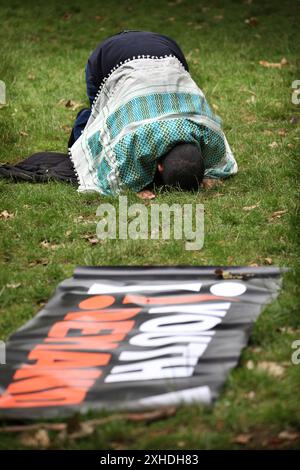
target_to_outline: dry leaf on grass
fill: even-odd
[[[246,100],[247,105],[248,104],[252,104],[256,103],[256,98],[253,94],[251,97]]]
[[[42,259],[35,260],[29,263],[28,266],[31,267],[35,266],[40,265],[46,266],[49,262],[50,261],[46,258],[40,258]]]
[[[60,99],[58,103],[72,110],[76,110],[78,108],[83,107],[83,104],[80,102],[76,102],[75,100],[67,99]]]
[[[269,62],[265,60],[260,60],[259,63],[262,66],[268,68],[281,68],[284,66],[288,65],[288,62],[286,58],[282,58],[280,62],[276,63]]]
[[[250,211],[258,207],[259,207],[259,203],[249,206],[245,206],[244,205],[243,210],[247,212],[248,211]]]
[[[72,13],[68,12],[66,12],[62,15],[64,16],[62,17],[64,21],[67,21],[72,18]]]
[[[19,134],[23,137],[25,137],[30,136],[28,135],[30,134],[25,131],[20,131]]]
[[[81,236],[81,238],[86,240],[89,244],[94,245],[98,244],[100,241],[100,239],[99,239],[92,234],[85,234]]]
[[[253,370],[255,366],[253,361],[252,360],[248,360],[246,364],[246,368],[249,370]]]
[[[14,213],[10,213],[6,210],[5,210],[1,212],[0,215],[0,219],[4,219],[5,220],[14,218]]]
[[[268,135],[273,135],[273,131],[267,129],[263,131],[263,134]]]
[[[43,248],[51,249],[52,250],[56,250],[60,245],[49,242],[47,240],[43,240],[40,244]]]
[[[242,444],[240,445],[245,445],[251,441],[252,437],[250,434],[241,434],[237,436],[232,440],[233,443]]]
[[[44,429],[39,429],[39,430],[32,434],[27,432],[23,434],[22,434],[20,439],[22,444],[23,445],[27,447],[40,448],[38,447],[47,448],[50,446],[50,440],[48,432]]]
[[[273,143],[268,144],[268,147],[271,148],[277,148],[278,147],[278,143],[275,141],[271,142]]]
[[[15,289],[21,286],[21,283],[8,283],[10,284],[6,284],[7,289],[8,288]]]
[[[274,377],[282,377],[285,371],[283,366],[279,364],[271,361],[263,361],[259,363],[258,363],[257,367],[259,370],[267,372],[270,375]]]
[[[288,212],[288,210],[286,209],[284,210],[282,210],[274,211],[271,215],[269,219],[269,222],[271,222],[275,220],[275,219],[279,219],[280,218]]]
[[[282,327],[278,328],[278,330],[280,333],[285,333],[290,335],[299,334],[300,334],[300,329],[295,329],[291,327]]]
[[[72,129],[72,127],[68,125],[62,125],[61,128],[64,132],[69,133],[67,134],[71,133]]]
[[[252,16],[252,17],[245,19],[245,21],[244,22],[250,26],[255,27],[258,25],[258,21],[257,17]]]
[[[223,269],[219,268],[218,267],[215,271],[215,275],[216,275],[218,279],[225,279],[223,280],[231,279],[235,279],[246,280],[254,276],[252,275],[254,274],[240,273],[232,273],[229,271],[224,271]]]
[[[273,262],[272,258],[268,257],[264,258],[264,260],[265,264],[272,265],[273,263]]]
[[[33,74],[28,74],[27,78],[29,79],[27,80],[35,80],[36,78],[37,77]]]
[[[285,440],[292,441],[297,439],[300,438],[300,434],[299,432],[295,432],[284,430],[286,431],[283,431],[278,434],[278,438],[282,440]]]

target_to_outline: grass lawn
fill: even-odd
[[[300,337],[297,201],[297,187],[299,152],[300,105],[291,104],[292,82],[300,78],[299,63],[299,2],[282,0],[259,1],[145,1],[105,1],[54,0],[42,1],[0,0],[0,77],[7,85],[7,106],[0,108],[1,162],[15,162],[37,151],[66,151],[68,135],[77,110],[65,107],[62,100],[70,100],[86,105],[84,67],[90,51],[103,39],[124,29],[153,30],[174,37],[180,44],[189,62],[192,75],[224,122],[224,129],[239,165],[239,174],[215,189],[190,194],[177,191],[158,194],[157,202],[201,203],[205,205],[205,242],[202,251],[185,251],[183,241],[170,240],[108,241],[91,244],[87,238],[95,237],[97,205],[104,200],[118,205],[118,201],[95,194],[78,194],[75,187],[53,182],[46,185],[18,184],[1,180],[1,208],[14,216],[1,219],[1,295],[0,338],[5,341],[9,335],[35,315],[53,292],[58,282],[71,275],[76,265],[142,265],[151,264],[230,265],[269,264],[292,267],[292,271],[284,276],[283,290],[277,301],[264,310],[254,328],[249,346],[243,352],[239,366],[230,374],[220,398],[212,409],[199,406],[182,407],[174,417],[147,425],[113,422],[103,426],[91,437],[61,444],[53,440],[53,448],[100,449],[138,449],[300,448],[300,405],[299,400],[300,366],[291,364],[292,342]],[[23,448],[18,436],[0,434],[0,448]],[[257,367],[264,360],[283,366],[283,375],[277,377]],[[284,56],[289,63],[279,68],[264,68],[258,61],[280,62]],[[283,431],[288,431],[289,438],[277,436]],[[137,201],[135,194],[129,194],[129,202]],[[276,211],[287,211],[276,217],[272,215]]]

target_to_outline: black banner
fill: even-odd
[[[6,365],[0,365],[0,416],[4,418],[33,418],[65,416],[77,411],[84,412],[91,409],[140,409],[185,403],[199,402],[209,404],[217,397],[228,373],[237,363],[242,348],[246,345],[252,325],[265,305],[277,296],[282,270],[272,267],[253,268],[230,267],[78,267],[72,278],[62,282],[46,306],[30,321],[13,335],[7,345]]]

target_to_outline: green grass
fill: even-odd
[[[53,447],[101,449],[124,448],[161,449],[176,448],[189,449],[241,448],[233,439],[240,434],[251,434],[252,438],[243,448],[300,448],[299,441],[281,441],[276,436],[283,430],[300,431],[300,411],[299,398],[300,366],[291,365],[291,342],[300,338],[297,196],[299,149],[299,122],[290,123],[292,116],[300,118],[299,107],[291,103],[292,82],[299,78],[299,2],[282,0],[247,3],[240,1],[184,1],[172,4],[162,1],[89,1],[86,5],[78,0],[29,2],[17,0],[8,3],[1,0],[0,17],[1,58],[0,77],[7,85],[7,106],[0,109],[1,162],[16,162],[34,152],[43,150],[66,151],[68,133],[65,129],[71,126],[77,112],[58,104],[61,99],[72,99],[86,104],[84,77],[84,68],[89,52],[104,38],[124,29],[152,30],[172,36],[178,41],[189,61],[192,75],[223,119],[225,132],[239,164],[239,174],[216,189],[190,194],[176,191],[158,194],[157,202],[201,203],[205,205],[205,243],[202,251],[185,251],[183,241],[106,241],[93,246],[83,237],[87,234],[96,235],[96,209],[100,202],[118,202],[98,195],[79,195],[75,188],[54,182],[46,185],[16,184],[1,180],[1,209],[14,214],[13,218],[1,221],[1,249],[2,253],[0,335],[3,340],[33,316],[53,292],[58,282],[71,275],[76,265],[213,264],[247,265],[253,263],[264,264],[269,257],[275,265],[292,267],[292,271],[285,276],[281,295],[260,317],[254,328],[249,347],[243,352],[239,366],[230,375],[215,408],[181,407],[176,416],[150,425],[118,423],[107,424],[91,437],[64,444],[53,443]],[[245,366],[250,359],[256,364],[267,359],[285,365],[284,377],[276,378]],[[0,448],[22,448],[19,438],[1,434]],[[260,59],[278,63],[282,57],[287,57],[288,65],[280,69],[268,69],[259,65]],[[271,213],[280,210],[288,210],[283,216],[270,222]],[[246,25],[245,18],[257,17],[257,26]],[[41,244],[45,239],[55,247],[45,248]],[[257,208],[247,212],[242,208],[256,204]],[[268,147],[274,140],[279,145],[274,148]],[[287,131],[285,137],[278,134],[280,129]],[[136,201],[136,195],[130,194],[129,201]],[[254,398],[249,398],[249,391],[255,392]],[[16,289],[6,285],[21,284]],[[64,20],[64,12],[71,14]]]

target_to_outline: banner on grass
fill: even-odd
[[[242,348],[246,345],[252,325],[264,306],[277,296],[282,270],[271,267],[253,268],[227,267],[78,267],[72,278],[62,282],[49,302],[34,318],[12,335],[7,345],[5,365],[0,365],[0,417],[23,418],[51,417],[68,415],[76,411],[85,412],[90,409],[140,409],[175,404],[197,402],[209,404],[216,398],[228,373],[237,363]]]

